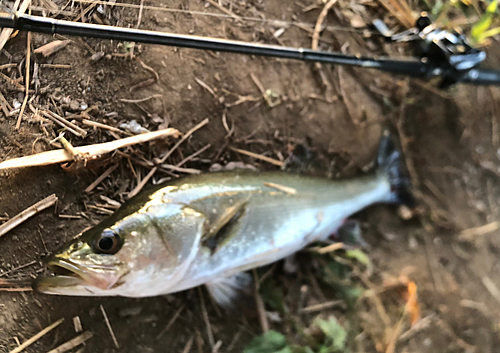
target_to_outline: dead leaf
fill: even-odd
[[[410,281],[407,286],[408,295],[407,302],[405,309],[405,311],[409,314],[411,321],[411,326],[415,325],[420,319],[420,309],[417,298],[417,287],[415,283],[416,282]]]
[[[34,50],[34,53],[40,53],[45,57],[47,57],[60,50],[66,46],[70,43],[70,40],[63,40],[65,41],[60,40],[56,40],[56,41],[51,42],[40,47]]]

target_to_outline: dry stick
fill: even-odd
[[[112,329],[110,322],[106,313],[102,305],[100,305],[100,308],[104,318],[109,331],[114,343],[116,348],[119,349],[120,347],[118,343],[115,335]]]
[[[500,304],[500,291],[498,288],[489,277],[486,276],[481,279],[481,280],[483,284],[490,294],[494,297],[496,301]]]
[[[38,333],[26,341],[22,344],[11,351],[9,352],[12,353],[18,353],[22,351],[43,336],[52,330],[59,325],[64,321],[64,318],[59,319],[59,320],[42,330]]]
[[[491,232],[495,231],[500,228],[500,223],[499,221],[495,221],[488,224],[478,227],[477,227],[466,229],[460,232],[458,238],[460,240],[473,240],[475,237],[487,234]]]
[[[122,130],[115,127],[114,127],[100,123],[85,119],[83,119],[82,122],[83,124],[87,125],[101,128],[105,129],[119,133],[126,134],[126,132]]]
[[[343,302],[342,300],[334,300],[330,301],[318,304],[308,306],[299,310],[299,313],[303,314],[306,313],[310,313],[324,310],[330,308],[339,306],[344,303]]]
[[[138,17],[138,21],[137,22],[136,28],[139,28],[142,18],[143,9],[144,5],[144,0],[141,0],[140,5]]]
[[[202,148],[194,153],[185,158],[180,162],[177,165],[176,163],[176,167],[180,167],[186,163],[202,153],[206,150],[212,146],[209,144],[208,144]]]
[[[226,14],[238,20],[241,20],[241,17],[235,14],[217,3],[216,1],[212,0],[207,0],[210,4],[214,6]]]
[[[76,347],[82,344],[93,336],[93,332],[86,331],[80,335],[64,343],[52,350],[47,353],[63,353]]]
[[[209,119],[207,118],[187,132],[173,147],[173,148],[168,151],[160,160],[158,164],[163,164],[168,157],[191,135],[209,122]],[[128,198],[130,198],[136,195],[156,172],[159,167],[155,166],[151,170],[135,188],[129,193]],[[1,163],[0,166],[1,168]]]
[[[81,134],[72,128],[68,126],[61,121],[57,119],[48,113],[49,112],[42,111],[39,112],[44,116],[48,118],[68,131],[79,137],[83,137]]]
[[[154,95],[140,99],[133,100],[127,99],[120,99],[120,102],[129,103],[139,103],[155,98],[161,98],[164,96],[160,94],[156,94]]]
[[[17,82],[17,81],[12,79],[8,76],[0,72],[0,77],[1,77],[14,86],[20,91],[23,92],[25,91],[25,87],[24,87]]]
[[[187,343],[185,347],[182,352],[183,353],[189,353],[191,349],[192,345],[194,341],[195,335],[193,334]]]
[[[320,36],[321,28],[326,17],[329,11],[337,1],[338,0],[330,0],[324,7],[318,17],[314,30],[312,38],[312,44],[311,46],[313,50],[317,50],[318,48],[319,36]]]
[[[26,60],[25,87],[25,95],[20,111],[18,119],[16,125],[15,129],[18,130],[20,127],[23,115],[25,110],[29,95],[30,73],[30,68],[31,46],[31,32],[27,32],[27,47]]]
[[[11,64],[6,64],[0,65],[0,70],[6,69],[9,68],[15,67],[18,65],[15,63],[9,63]]]
[[[56,203],[58,199],[56,195],[54,193],[48,197],[29,207],[0,226],[0,237],[2,236],[37,213],[51,206]]]
[[[203,295],[201,288],[202,287],[198,287],[198,291],[201,303],[202,315],[206,325],[209,342],[212,349],[213,349],[214,345],[215,344],[212,330],[204,300]]]
[[[229,148],[235,152],[249,156],[269,163],[277,166],[282,167],[284,163],[278,160],[261,155],[248,151],[232,147]]]
[[[0,273],[0,277],[4,276],[5,275],[9,274],[18,270],[32,265],[38,263],[36,262],[38,261],[34,260],[30,262],[16,267],[10,270]]]
[[[400,4],[400,1],[397,0],[389,0],[389,1],[395,9],[398,14],[402,14],[403,17],[408,24],[412,27],[414,23],[414,20],[408,5],[403,3],[406,1],[402,0]]]
[[[42,115],[43,115],[62,126],[77,132],[77,136],[81,137],[85,137],[87,134],[87,132],[81,128],[55,113],[49,110],[45,111],[41,111]]]
[[[117,163],[110,167],[100,176],[91,184],[84,190],[85,193],[89,193],[115,170],[118,168],[119,164]]]
[[[255,295],[255,300],[257,308],[259,314],[259,318],[262,330],[265,333],[269,331],[269,323],[267,319],[264,302],[263,301],[261,296],[259,292],[259,279],[256,271],[254,268],[253,273],[254,281],[255,289],[254,287]]]
[[[5,116],[6,117],[8,117],[9,114],[12,109],[12,108],[1,92],[0,93],[0,105]]]
[[[77,153],[85,155],[89,158],[102,155],[113,151],[117,149],[149,141],[154,139],[163,138],[170,136],[178,136],[180,131],[170,128],[154,132],[142,134],[110,142],[100,144],[77,147],[73,148]],[[12,159],[0,163],[0,170],[6,169],[17,168],[32,166],[40,166],[54,164],[73,160],[72,156],[64,149],[58,149],[60,150],[49,151],[29,156]]]
[[[72,65],[66,64],[39,64],[40,68],[44,68],[59,69],[71,69],[72,67]]]
[[[324,247],[320,248],[316,248],[310,249],[320,254],[323,254],[335,251],[344,248],[344,243],[342,242],[337,242],[339,243],[334,243]]]
[[[157,335],[156,340],[159,340],[172,326],[178,318],[186,306],[185,302],[175,313],[168,323],[167,324],[165,328]]]
[[[408,23],[408,22],[405,16],[403,16],[396,10],[385,1],[387,0],[378,0],[379,3],[387,10],[404,26],[408,29],[412,27],[413,25],[412,23]]]

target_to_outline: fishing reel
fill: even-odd
[[[442,76],[441,87],[446,88],[471,76],[471,70],[478,68],[481,63],[486,59],[486,53],[481,50],[473,48],[469,43],[464,35],[454,31],[453,32],[437,27],[432,21],[425,11],[423,12],[416,22],[415,27],[403,32],[396,34],[392,34],[386,26],[379,20],[374,21],[374,25],[381,34],[392,41],[399,42],[415,42],[415,56],[427,65],[427,72],[425,76],[431,77],[436,76]]]
[[[470,70],[477,68],[486,58],[486,53],[471,46],[464,35],[455,31],[451,32],[437,27],[431,20],[425,11],[416,22],[415,27],[407,31],[394,35],[390,37],[393,41],[402,42],[412,41],[416,43],[415,50],[415,55],[428,65],[428,76],[439,76],[443,77],[441,84],[442,89],[461,81],[465,77],[470,74]]]

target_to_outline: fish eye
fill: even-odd
[[[94,243],[94,248],[99,252],[105,254],[115,254],[121,248],[122,244],[122,240],[119,235],[115,232],[111,230],[104,230],[97,238]]]

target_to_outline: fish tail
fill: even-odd
[[[411,183],[405,165],[404,157],[400,149],[396,144],[391,134],[387,130],[381,138],[377,159],[378,171],[390,184],[391,192],[386,201],[393,203],[403,204],[407,206],[412,206],[415,204],[415,200],[411,192]]]

